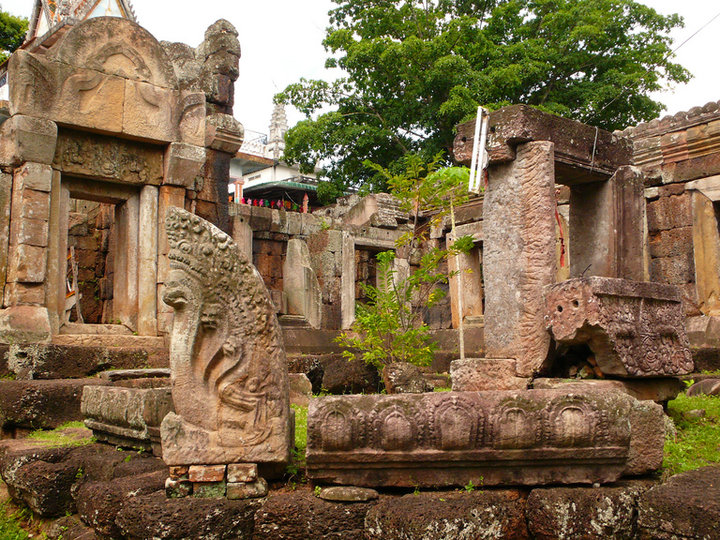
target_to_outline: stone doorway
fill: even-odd
[[[79,178],[62,175],[59,185],[59,193],[51,209],[51,230],[58,232],[51,237],[49,264],[49,288],[56,300],[54,307],[61,334],[88,334],[103,333],[157,336],[157,305],[156,294],[157,272],[157,220],[158,188],[154,186],[134,186]],[[80,240],[80,236],[71,234],[71,216],[77,221],[75,209],[97,211],[106,214],[102,229],[107,231],[107,246],[97,246],[96,258],[106,252],[104,261],[97,259],[93,279],[98,279],[97,291],[103,304],[100,316],[95,315],[83,322],[76,313],[67,318],[67,277],[73,273],[68,264],[68,254],[79,245],[94,246],[94,240]],[[76,260],[79,283],[89,276],[90,250],[77,249]],[[92,305],[87,298],[85,302],[80,298],[80,307]],[[87,259],[82,262],[78,260],[81,254]],[[82,267],[87,271],[80,275]]]

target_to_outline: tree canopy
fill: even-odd
[[[5,61],[12,52],[22,45],[28,28],[28,21],[27,19],[11,15],[3,11],[0,11],[0,62]]]
[[[343,69],[343,77],[334,81],[300,79],[275,97],[277,101],[292,104],[307,116],[287,133],[285,157],[307,171],[320,164],[330,180],[318,191],[327,203],[349,186],[377,190],[385,187],[383,177],[362,163],[367,160],[392,169],[402,155],[415,152],[428,160],[439,151],[451,151],[454,126],[473,116],[479,104],[493,109],[510,104],[521,103],[612,130],[655,118],[664,108],[647,95],[669,83],[689,80],[689,72],[672,62],[670,30],[683,24],[679,15],[664,16],[633,0],[336,0],[324,44],[329,56],[326,67]]]

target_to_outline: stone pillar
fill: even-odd
[[[544,288],[555,281],[555,223],[554,146],[551,142],[539,141],[517,146],[517,156],[514,161],[491,168],[483,206],[484,220],[484,236],[485,332],[486,358],[516,359],[516,374],[520,377],[530,377],[541,368],[547,358],[550,340],[544,321]]]
[[[10,215],[12,188],[12,175],[4,173],[0,173],[0,307],[2,306],[4,295],[7,270],[10,224]]]
[[[629,166],[620,167],[608,181],[571,186],[570,207],[571,268],[570,273],[571,277],[589,276],[614,277],[636,281],[647,281],[649,273],[646,265],[645,218],[645,205],[643,176],[639,169]]]
[[[137,330],[138,294],[139,228],[139,195],[135,195],[116,207],[116,224],[117,232],[113,292],[113,304],[114,318],[127,326],[132,330]]]
[[[15,171],[13,182],[9,243],[9,256],[4,301],[5,306],[30,305],[45,305],[45,295],[44,284],[47,274],[48,225],[50,214],[50,195],[53,174],[50,166],[34,163],[26,163]]]
[[[165,334],[170,333],[173,317],[173,309],[162,301],[162,296],[165,282],[169,272],[169,262],[167,256],[169,252],[169,245],[167,235],[165,228],[165,219],[169,208],[174,207],[183,208],[185,203],[185,196],[186,192],[185,188],[171,185],[164,185],[159,188],[159,197],[157,223],[158,238],[157,303],[158,332]]]
[[[462,253],[448,259],[449,271],[456,274],[449,279],[449,288],[452,322],[453,328],[458,328],[460,323],[459,298],[462,294],[462,316],[465,324],[475,324],[482,320],[483,312],[482,259],[482,250],[480,246],[482,239],[482,222],[477,222],[458,226],[454,235],[450,233],[445,237],[449,247],[458,238],[467,235],[472,236],[475,243],[474,248],[467,253]]]
[[[355,284],[356,276],[355,253],[355,243],[353,238],[348,232],[343,232],[342,241],[341,299],[341,329],[348,329],[353,323],[355,319]]]
[[[140,196],[139,219],[139,230],[143,232],[139,235],[138,256],[138,334],[146,336],[157,336],[157,270],[158,248],[158,187],[148,185],[143,187]]]
[[[253,231],[248,220],[248,216],[244,215],[235,215],[233,220],[232,235],[233,239],[240,249],[249,260],[252,260],[253,238]]]
[[[60,171],[54,171],[52,181],[49,233],[48,266],[48,274],[46,294],[46,299],[53,333],[58,333],[60,327],[64,321],[66,297],[67,258],[68,244],[68,231],[70,196],[69,190],[62,185]]]
[[[288,241],[286,256],[283,266],[283,287],[287,297],[287,314],[292,315],[302,315],[313,328],[320,328],[322,316],[322,294],[317,277],[311,266],[309,250],[305,241],[300,239],[292,239]]]
[[[718,230],[718,222],[713,201],[702,192],[697,190],[692,190],[693,238],[695,278],[700,311],[705,315],[714,316],[720,316],[720,236]]]

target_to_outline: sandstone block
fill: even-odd
[[[21,219],[34,219],[47,221],[49,217],[50,198],[48,193],[25,188],[23,189],[13,190],[13,195],[11,215],[13,221]]]
[[[181,91],[181,114],[179,126],[179,132],[181,141],[188,144],[202,147],[205,143],[205,131],[206,105],[204,92],[196,92],[192,89]]]
[[[7,428],[16,427],[27,429],[54,429],[65,423],[70,422],[82,421],[81,400],[84,388],[88,385],[101,383],[95,379],[68,379],[51,381],[1,381],[0,404],[0,425]]]
[[[351,486],[336,486],[322,489],[319,494],[318,497],[324,500],[338,502],[366,502],[378,499],[379,495],[376,490]]]
[[[483,263],[486,298],[485,307],[485,345],[487,358],[516,359],[516,376],[529,377],[541,368],[547,357],[550,344],[550,337],[544,327],[543,288],[555,282],[556,247],[555,242],[555,177],[553,144],[546,142],[534,142],[518,146],[516,160],[491,168],[483,206],[484,226]]]
[[[45,288],[43,284],[34,284],[11,282],[5,284],[4,299],[5,305],[12,306],[42,306],[45,302]]]
[[[626,482],[617,487],[584,488],[580,487],[562,488],[534,489],[529,495],[527,503],[527,515],[529,530],[533,538],[540,540],[548,540],[560,538],[613,539],[621,540],[635,537],[637,526],[637,508],[638,500],[643,493],[652,487],[652,482]]]
[[[36,283],[43,283],[46,275],[46,264],[47,266],[46,248],[24,244],[12,246],[10,253],[10,257],[8,267],[7,282]]]
[[[264,502],[255,515],[255,537],[271,540],[278,540],[282,538],[359,539],[365,537],[365,518],[373,503],[356,503],[347,505],[328,502],[315,497],[311,491],[299,489],[290,493],[271,493]]]
[[[140,447],[149,450],[154,448],[159,455],[160,445],[160,427],[163,417],[174,409],[169,387],[162,388],[132,388],[108,386],[86,386],[82,396],[81,410],[87,427],[93,430],[93,434],[98,440],[121,446]]]
[[[7,270],[9,240],[10,226],[10,215],[12,195],[12,183],[13,179],[12,175],[4,173],[0,173],[0,240],[0,270],[0,276],[4,276],[0,281],[0,303],[2,303],[1,297],[4,297],[4,290],[5,278]]]
[[[15,244],[21,244],[39,247],[48,247],[48,235],[49,225],[46,220],[28,218],[22,219],[12,220],[10,236]]]
[[[147,83],[131,80],[125,80],[125,97],[122,122],[122,132],[127,135],[135,136],[162,142],[173,142],[179,140],[178,128],[175,120],[179,99],[179,91]]]
[[[456,360],[451,363],[450,371],[453,391],[477,391],[500,390],[522,390],[527,389],[529,380],[515,375],[516,360],[490,359],[467,359],[463,360]]]
[[[525,503],[520,493],[513,491],[475,491],[471,493],[445,492],[435,492],[406,495],[399,498],[386,498],[369,510],[365,521],[366,527],[366,539],[399,540],[409,538],[481,538],[491,531],[490,538],[511,538],[520,540],[529,538],[525,516]]]
[[[165,173],[163,183],[166,184],[180,186],[191,189],[194,185],[196,177],[201,174],[205,161],[205,148],[184,143],[171,143],[168,148],[165,155]]]
[[[24,163],[21,167],[15,170],[14,177],[14,189],[21,190],[26,189],[30,189],[43,192],[50,192],[52,180],[52,169],[49,165],[45,165],[37,163]]]
[[[258,473],[256,464],[241,463],[243,464],[229,464],[227,467],[227,479],[229,484],[234,483],[247,483],[255,481],[257,478]]]
[[[638,282],[607,278],[591,277],[570,280],[548,287],[546,296],[547,308],[547,325],[557,343],[564,344],[586,344],[592,349],[599,367],[604,374],[633,377],[679,375],[692,372],[694,366],[684,325],[684,314],[679,290],[675,287],[658,283]]]
[[[215,150],[227,153],[234,155],[239,149],[242,144],[244,136],[244,130],[242,125],[235,118],[230,115],[224,114],[214,114],[207,117],[205,146]]]
[[[0,343],[9,344],[36,343],[41,343],[48,342],[51,337],[51,331],[48,311],[45,307],[27,306],[12,306],[0,311]]]
[[[420,393],[432,391],[432,386],[425,378],[423,373],[418,366],[405,362],[395,362],[384,366],[382,373],[385,388],[388,394],[411,393]]]
[[[135,538],[151,538],[161,531],[168,538],[210,538],[218,536],[218,531],[222,531],[225,538],[236,538],[242,540],[250,540],[252,536],[254,515],[258,508],[256,503],[249,501],[231,501],[223,499],[175,498],[169,500],[163,492],[133,498],[123,505],[116,518],[116,522],[124,537]]]
[[[325,397],[311,400],[308,417],[307,474],[313,482],[358,486],[431,487],[477,485],[533,485],[613,482],[623,474],[636,474],[660,467],[664,440],[662,407],[650,402],[640,402],[620,392],[592,392],[577,394],[554,390],[533,390],[508,392],[458,392],[417,394]]]
[[[0,131],[1,142],[0,147],[0,163],[10,166],[17,166],[25,162],[29,162],[41,164],[49,164],[53,161],[57,139],[57,126],[54,122],[45,119],[22,115],[15,115],[4,122]]]
[[[305,373],[289,373],[289,384],[290,400],[291,404],[302,406],[307,406],[313,390],[311,381],[310,381]]]
[[[193,465],[189,467],[189,480],[194,483],[207,482],[221,482],[225,479],[226,467],[225,465],[208,466],[198,465]]]
[[[647,400],[662,403],[676,398],[685,388],[683,384],[679,379],[670,377],[662,378],[652,378],[644,379],[609,380],[605,379],[553,379],[539,378],[533,380],[533,389],[563,389],[568,392],[584,392],[589,389],[601,391],[623,391],[640,401]]]
[[[267,483],[264,479],[260,478],[253,482],[227,483],[227,498],[230,500],[248,499],[264,497],[268,494],[268,487]]]
[[[720,468],[712,466],[672,476],[666,483],[651,489],[643,494],[639,502],[639,526],[640,538],[668,540],[675,538],[717,538],[720,534]]]

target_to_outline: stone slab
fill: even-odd
[[[587,344],[593,352],[598,366],[603,374],[629,377],[665,376],[686,374],[692,372],[694,365],[684,325],[684,315],[680,289],[671,285],[606,278],[592,277],[570,280],[548,287],[546,294],[546,325],[557,343],[570,345]]]
[[[511,105],[492,112],[490,118],[488,148],[491,164],[515,160],[517,147],[531,141],[548,141],[554,143],[556,150],[555,158],[558,172],[558,183],[565,184],[603,180],[611,176],[619,166],[631,163],[633,150],[630,141],[619,137],[607,131],[569,119],[546,113],[526,105]],[[458,125],[454,145],[455,160],[470,166],[475,124],[475,120]]]
[[[527,389],[530,379],[515,376],[516,371],[515,360],[499,359],[467,359],[465,360],[456,360],[451,363],[450,372],[453,391],[479,391],[502,390],[522,390]]]
[[[149,450],[154,449],[159,455],[160,447],[160,427],[163,417],[174,409],[169,386],[164,388],[130,388],[110,386],[86,386],[82,395],[81,410],[86,426],[92,430],[96,439],[127,447],[139,447]]]
[[[35,306],[15,306],[0,310],[0,343],[6,344],[41,343],[49,341],[51,337],[51,331],[48,312],[47,308]]]
[[[665,378],[632,379],[620,380],[596,379],[561,379],[539,378],[532,381],[533,389],[563,389],[570,392],[583,392],[589,388],[607,391],[619,390],[624,392],[639,400],[648,400],[661,403],[674,399],[685,390],[685,386],[678,378],[669,377]]]
[[[6,380],[0,381],[0,425],[5,429],[21,428],[26,429],[54,429],[68,422],[82,421],[81,402],[83,390],[87,385],[103,384],[95,379],[68,379],[49,381],[22,381]]]
[[[338,502],[366,502],[378,499],[379,495],[376,490],[367,488],[361,488],[353,486],[337,486],[322,489],[318,495],[318,497],[324,500]]]
[[[640,402],[621,392],[590,392],[579,394],[553,390],[531,390],[510,392],[456,392],[420,394],[325,397],[311,400],[308,418],[307,473],[312,482],[370,487],[430,487],[479,485],[481,477],[484,485],[533,485],[613,482],[626,473],[658,469],[662,462],[664,435],[662,407],[649,402]]]
[[[406,495],[402,497],[385,498],[369,510],[365,521],[366,529],[365,538],[372,540],[390,540],[421,539],[508,538],[524,540],[529,538],[525,516],[525,501],[522,493],[516,491],[478,490],[467,493],[463,492],[432,492]]]
[[[17,166],[25,162],[48,164],[52,163],[56,145],[58,129],[56,124],[49,120],[23,115],[15,115],[3,122],[0,133],[3,143],[0,147],[0,163],[9,166]]]

